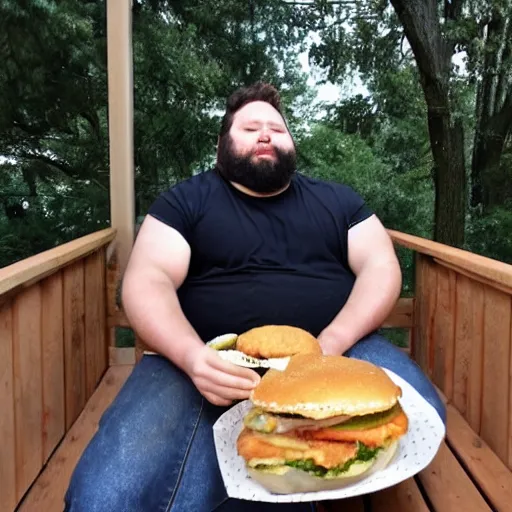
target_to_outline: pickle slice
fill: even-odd
[[[388,423],[402,412],[402,408],[398,402],[391,408],[385,411],[375,413],[362,416],[354,417],[340,424],[334,426],[329,428],[337,430],[364,430],[378,427]]]
[[[235,348],[238,336],[237,334],[231,333],[221,335],[207,342],[207,345],[216,350],[227,350]]]

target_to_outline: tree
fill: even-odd
[[[510,137],[512,126],[512,82],[510,78],[512,67],[512,5],[510,1],[477,2],[470,2],[466,18],[461,20],[462,27],[460,40],[468,54],[470,78],[476,85],[475,117],[476,119],[471,170],[472,185],[471,204],[475,207],[481,206],[484,211],[490,211],[495,207],[502,207],[512,196],[512,175],[509,165],[503,165],[502,158],[507,141]]]
[[[379,217],[385,225],[401,231],[414,232],[419,236],[428,237],[433,225],[433,213],[432,209],[433,191],[432,182],[424,177],[422,167],[411,169],[402,173],[394,170],[394,162],[387,162],[365,141],[355,134],[347,134],[325,122],[313,124],[311,131],[298,140],[297,149],[299,166],[306,174],[322,179],[343,183],[350,186],[363,197],[367,204]],[[414,289],[413,280],[413,254],[409,251],[397,248],[404,277],[404,291],[408,292]]]
[[[464,155],[464,137],[462,120],[455,115],[456,107],[450,93],[451,61],[455,48],[455,41],[443,33],[438,12],[437,0],[390,0],[404,28],[405,34],[414,53],[426,102],[429,133],[435,168],[434,173],[436,198],[435,203],[435,220],[434,239],[447,244],[462,247],[464,240],[465,220],[466,174]],[[445,12],[445,22],[456,19],[462,7],[461,2],[455,0],[447,5]]]
[[[105,0],[26,0],[0,3],[0,157],[0,254],[4,255],[3,264],[82,235],[108,224],[108,146],[106,25]],[[290,57],[304,38],[303,31],[286,25],[285,20],[294,19],[293,8],[277,0],[271,2],[223,0],[208,4],[197,0],[134,0],[133,5],[133,25],[136,216],[144,215],[149,205],[160,191],[206,166],[215,154],[219,115],[226,97],[236,87],[260,79],[266,79],[281,87],[291,126],[299,126],[308,114],[303,101],[308,95],[305,76],[300,72],[296,59]],[[22,237],[27,243],[14,243]]]
[[[426,104],[425,116],[427,120],[433,161],[433,175],[436,193],[434,239],[452,245],[463,246],[467,191],[472,188],[472,206],[479,205],[484,213],[494,206],[503,205],[512,194],[511,174],[500,164],[504,145],[509,136],[512,123],[512,84],[510,80],[512,37],[509,37],[512,16],[510,2],[503,0],[474,1],[470,0],[391,0],[391,11],[386,0],[368,0],[363,2],[312,2],[310,8],[327,15],[334,21],[327,23],[318,15],[314,25],[322,32],[322,41],[312,47],[311,56],[317,64],[329,69],[329,79],[340,81],[349,70],[358,70],[373,94],[379,89],[383,78],[407,65],[413,56]],[[472,90],[474,111],[470,120],[462,115],[468,90]],[[453,57],[462,51],[467,55],[465,75],[457,72]],[[466,170],[466,157],[472,154],[470,183]],[[472,148],[468,151],[465,129],[471,130]],[[410,52],[404,42],[404,37],[409,44]]]
[[[143,215],[158,192],[174,181],[183,179],[208,166],[214,157],[218,131],[219,113],[223,111],[226,97],[237,87],[258,80],[267,80],[282,88],[284,101],[291,126],[298,126],[305,116],[301,96],[307,96],[306,78],[292,54],[305,38],[302,30],[292,30],[286,21],[295,17],[293,8],[277,0],[262,2],[252,1],[220,0],[214,3],[207,3],[196,0],[179,1],[165,0],[137,1],[134,5],[135,159],[137,201],[137,215]]]

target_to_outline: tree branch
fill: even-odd
[[[28,124],[24,121],[19,119],[19,116],[18,119],[14,119],[13,122],[14,127],[18,128],[30,135],[38,137],[41,137],[48,131],[49,127],[48,123],[45,121],[40,125],[36,126]]]
[[[58,169],[71,178],[74,175],[72,167],[64,162],[54,159],[46,155],[42,154],[24,153],[16,156],[20,158],[31,160],[36,160],[52,166]]]
[[[91,127],[97,140],[101,140],[101,133],[99,119],[96,112],[90,113],[86,111],[82,111],[80,114],[89,124]]]
[[[496,66],[497,78],[497,82],[495,104],[495,110],[500,110],[506,101],[506,97],[510,84],[511,72],[509,63],[511,55],[511,45],[510,38],[512,35],[512,24],[510,18],[505,17],[503,31],[501,37],[499,55],[497,55],[497,62]]]
[[[43,154],[24,153],[16,156],[20,158],[24,158],[30,160],[37,160],[47,164],[56,168],[63,172],[67,176],[71,178],[76,178],[77,174],[75,170],[68,164],[62,161],[54,159],[48,156]],[[109,189],[95,178],[93,177],[88,177],[85,179],[95,184],[103,190],[107,191]]]
[[[499,108],[496,104],[497,99],[496,95],[498,88],[499,51],[495,47],[501,39],[504,27],[504,22],[502,17],[498,11],[494,10],[487,26],[487,32],[483,51],[484,57],[482,65],[482,81],[481,118],[480,116],[482,126],[487,124],[489,119],[495,115]]]
[[[451,66],[451,57],[453,52],[442,36],[439,18],[437,12],[437,0],[390,0],[402,25],[417,62],[423,87],[429,108],[434,109],[446,108],[448,93],[448,82]]]
[[[464,4],[464,0],[445,0],[445,7],[444,11],[445,15],[445,19],[454,20],[460,19],[459,18],[462,13],[462,9]]]

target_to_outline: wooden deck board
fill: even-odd
[[[103,413],[113,400],[128,377],[132,370],[132,366],[116,366],[108,369],[102,380],[80,415],[67,434],[65,438],[50,459],[49,463],[34,484],[20,506],[19,512],[57,512],[63,510],[63,498],[66,491],[71,474],[82,452],[96,431],[99,420]]]
[[[443,441],[436,456],[429,466],[419,474],[419,478],[436,512],[462,511],[467,512],[490,512],[490,508],[446,444]]]
[[[320,502],[318,505],[318,512],[365,512],[364,502],[362,497],[354,497],[341,500],[331,501],[329,500]]]
[[[409,512],[429,512],[429,508],[425,502],[416,482],[413,477],[398,484],[371,495],[371,512]]]
[[[500,512],[510,510],[512,499],[512,473],[492,450],[474,432],[454,406],[448,404],[447,411],[449,428],[447,433],[449,443],[454,451],[456,451],[463,463],[484,492],[495,509]]]

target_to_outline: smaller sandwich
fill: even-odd
[[[305,330],[297,327],[286,325],[263,325],[249,330],[239,335],[229,334],[218,337],[208,343],[211,347],[216,349],[223,358],[239,365],[253,367],[285,369],[291,356],[299,354],[322,354],[322,349],[317,339],[311,334]]]
[[[267,325],[254,328],[238,336],[236,344],[236,349],[252,357],[264,359],[287,357],[299,354],[321,354],[322,352],[319,342],[312,334],[300,328],[286,325]]]
[[[382,369],[368,362],[339,356],[297,355],[292,357],[285,371],[269,370],[249,396],[253,406],[244,417],[244,427],[237,440],[237,451],[244,459],[250,476],[271,492],[283,494],[334,489],[356,482],[386,467],[394,457],[400,438],[407,432],[408,419],[400,404],[401,390]]]

